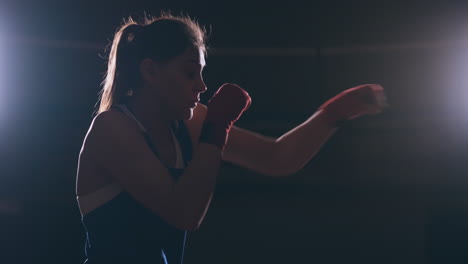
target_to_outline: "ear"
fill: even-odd
[[[144,82],[152,84],[155,81],[158,74],[159,69],[159,65],[153,60],[149,58],[146,58],[141,61],[140,66],[140,73]]]

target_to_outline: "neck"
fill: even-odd
[[[150,134],[154,135],[165,136],[170,134],[171,127],[173,120],[169,118],[165,110],[152,100],[149,100],[150,97],[145,97],[134,95],[134,99],[133,97],[128,104],[132,111],[135,116],[138,120],[145,128]]]

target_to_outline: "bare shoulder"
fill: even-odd
[[[102,158],[103,154],[109,155],[108,146],[109,137],[113,137],[115,132],[124,130],[127,127],[131,127],[128,119],[121,113],[115,110],[110,110],[99,114],[93,119],[85,136],[79,155],[78,163],[77,180],[76,192],[80,195],[92,192],[114,180],[106,173],[102,169],[103,165]]]
[[[96,132],[104,130],[105,131],[110,129],[114,129],[118,128],[126,130],[130,129],[135,130],[136,126],[134,122],[128,118],[125,114],[119,111],[115,110],[109,110],[103,112],[99,114],[94,118],[89,131],[96,131]],[[115,133],[120,131],[119,129],[111,131]]]
[[[94,155],[91,153],[99,153],[101,148],[105,146],[106,141],[112,141],[112,139],[125,137],[127,140],[120,142],[123,144],[130,144],[134,137],[131,135],[137,135],[138,129],[135,123],[124,114],[116,110],[109,110],[98,114],[92,121],[84,140],[80,155],[87,154]]]

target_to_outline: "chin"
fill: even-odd
[[[183,120],[188,120],[192,119],[193,115],[193,109],[191,108],[187,109],[183,109],[185,110],[179,115],[180,118],[178,119]]]

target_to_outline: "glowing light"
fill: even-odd
[[[1,39],[4,35],[4,33],[2,29],[0,27],[0,94],[2,94],[3,88],[5,83],[4,82],[4,65],[6,64],[5,53],[5,46],[2,39]],[[0,95],[0,101],[2,97]]]
[[[5,97],[4,97],[6,86],[5,74],[6,66],[6,47],[5,43],[6,39],[5,32],[1,22],[0,20],[0,121],[3,120],[3,112],[5,101]]]
[[[439,76],[442,77],[439,85],[439,103],[436,99],[434,103],[434,107],[438,107],[441,111],[441,116],[446,121],[446,125],[445,129],[450,132],[452,139],[464,140],[460,142],[466,142],[465,138],[468,131],[468,47],[468,41],[464,40],[457,45],[446,51],[447,56],[442,60],[440,61],[439,70]]]
[[[10,83],[12,71],[8,66],[8,59],[12,56],[9,52],[9,47],[12,46],[11,43],[10,35],[7,31],[8,26],[3,23],[6,19],[5,16],[0,16],[0,141],[3,141],[4,131],[8,125],[6,124],[8,104],[9,104],[9,99],[7,93],[10,88],[11,91],[11,83]]]

